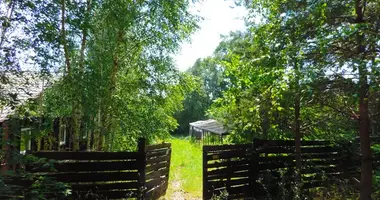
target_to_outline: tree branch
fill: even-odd
[[[80,53],[80,62],[79,60],[80,69],[83,70],[84,66],[84,53],[86,46],[87,37],[88,33],[88,27],[87,27],[89,19],[89,13],[91,9],[91,0],[87,0],[87,6],[85,15],[84,20],[84,27],[82,33],[82,37]]]
[[[66,71],[70,77],[71,71],[70,60],[68,48],[66,36],[65,23],[65,14],[66,4],[65,0],[62,0],[61,13],[61,27],[62,41],[64,49],[64,53],[66,66]]]

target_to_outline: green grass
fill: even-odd
[[[172,188],[172,184],[177,181],[180,181],[181,188],[185,193],[189,193],[190,196],[194,198],[200,198],[202,195],[202,151],[200,146],[196,144],[191,143],[189,139],[183,138],[173,138],[168,141],[172,144],[172,152],[170,172],[169,179],[169,189]],[[172,191],[168,191],[169,194]]]

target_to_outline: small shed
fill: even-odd
[[[228,130],[224,128],[223,124],[213,119],[209,119],[209,120],[198,121],[190,123],[189,124],[189,135],[190,137],[194,137],[197,139],[203,139],[207,136],[210,136],[215,138],[215,135],[221,142],[223,136],[228,134]]]

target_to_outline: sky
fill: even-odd
[[[230,31],[243,30],[245,26],[243,18],[247,13],[247,10],[243,7],[237,7],[234,2],[234,0],[200,0],[191,8],[191,12],[199,15],[204,18],[199,24],[200,27],[198,31],[193,34],[190,39],[191,43],[182,43],[180,52],[174,56],[177,66],[180,71],[184,71],[193,65],[198,58],[204,58],[211,55],[221,40],[221,35],[228,35]]]

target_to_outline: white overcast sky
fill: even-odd
[[[200,29],[191,36],[191,42],[182,44],[180,52],[174,56],[177,66],[180,71],[184,71],[193,65],[196,59],[210,56],[221,40],[221,35],[227,35],[230,31],[243,30],[245,26],[243,18],[247,13],[247,10],[243,7],[237,7],[234,2],[234,0],[201,0],[192,7],[191,11],[205,18],[199,23]]]

